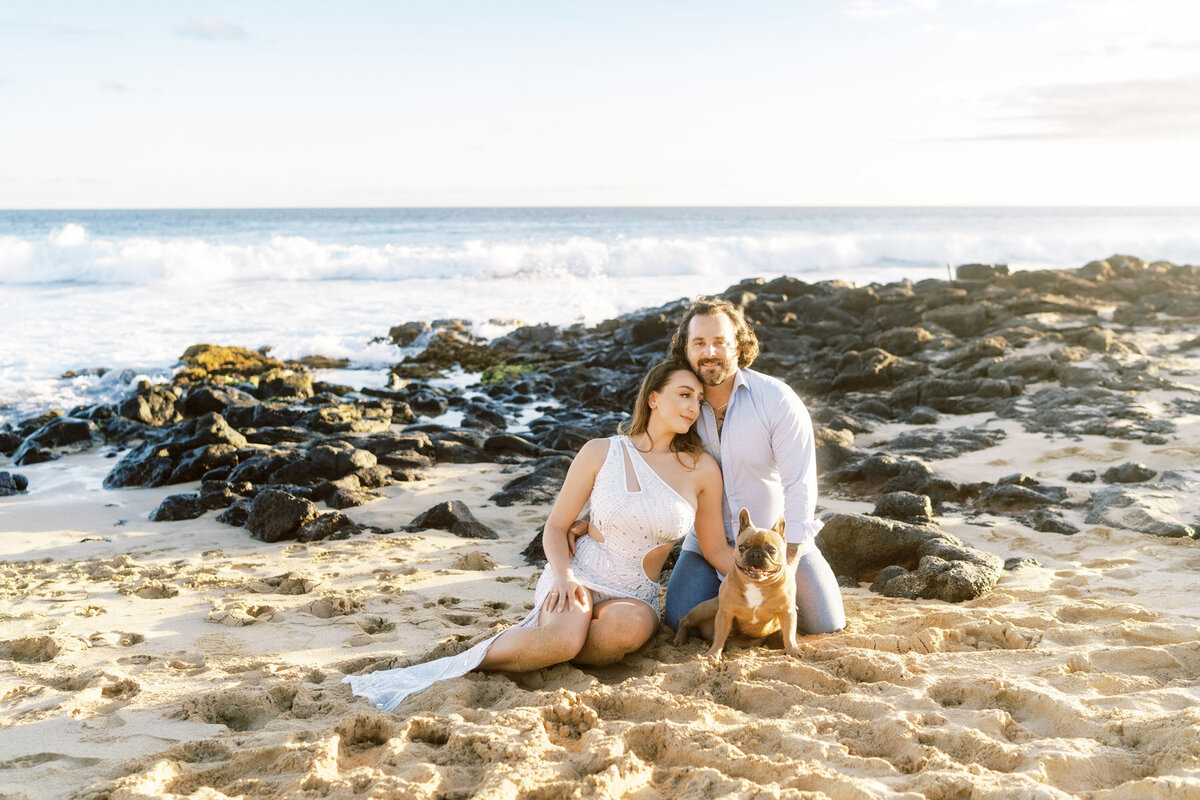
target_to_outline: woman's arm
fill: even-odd
[[[727,543],[723,517],[723,484],[720,469],[712,457],[704,453],[697,467],[698,473],[698,486],[697,509],[695,528],[703,556],[720,574],[727,575],[734,567],[734,549]]]
[[[596,476],[604,462],[609,444],[607,440],[591,440],[582,447],[572,463],[543,529],[543,547],[547,560],[547,569],[551,570],[556,583],[546,606],[550,612],[565,610],[573,598],[582,607],[586,607],[588,590],[576,581],[570,564],[569,527],[578,517],[591,493]]]

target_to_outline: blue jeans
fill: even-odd
[[[797,630],[802,635],[837,632],[845,627],[845,615],[839,587],[831,568],[815,545],[810,547],[796,566],[797,586],[796,602],[798,615]],[[664,619],[674,631],[678,628],[679,620],[696,605],[717,595],[721,580],[717,572],[699,553],[683,550],[680,555],[669,581],[665,601]]]

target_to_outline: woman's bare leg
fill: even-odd
[[[550,612],[543,607],[536,627],[510,628],[499,635],[491,645],[478,669],[513,672],[527,672],[572,660],[584,645],[592,620],[593,604],[590,593],[586,609],[573,604],[565,611]]]
[[[602,601],[596,604],[582,647],[573,658],[574,663],[590,666],[603,666],[618,662],[626,655],[645,645],[659,630],[659,617],[650,606],[639,600],[616,598]]]

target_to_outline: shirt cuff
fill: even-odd
[[[824,527],[824,522],[814,519],[809,521],[800,523],[788,522],[785,529],[785,538],[787,543],[804,545],[813,540],[818,532]]]

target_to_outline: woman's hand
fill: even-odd
[[[565,575],[556,575],[547,596],[546,609],[552,613],[570,610],[572,603],[576,603],[580,609],[587,609],[590,598],[589,590],[577,581],[572,571],[568,571]]]

